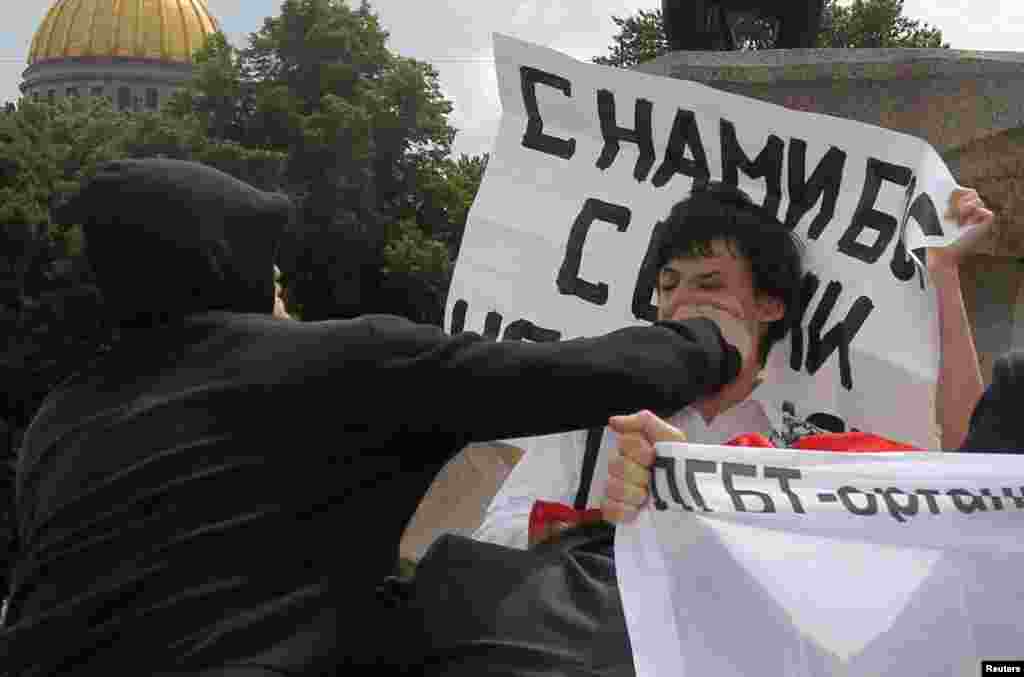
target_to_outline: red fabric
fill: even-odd
[[[768,438],[758,433],[748,433],[736,437],[726,442],[726,446],[754,447],[765,448],[774,448],[774,446]]]
[[[802,437],[794,443],[793,449],[846,452],[862,452],[866,453],[881,452],[923,451],[913,446],[894,441],[877,435],[860,432],[850,432],[846,433],[824,433]],[[758,447],[775,447],[763,434],[750,433],[738,436],[727,442],[727,446]]]
[[[805,436],[797,441],[794,448],[800,449],[826,451],[868,452],[924,451],[913,446],[872,434],[860,432],[850,432],[846,433],[826,433]]]
[[[578,510],[564,504],[545,501],[535,501],[529,517],[529,534],[531,539],[537,539],[543,536],[546,526],[553,522],[564,522],[572,525],[601,520],[601,509]]]

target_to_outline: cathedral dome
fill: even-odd
[[[156,110],[177,90],[186,85],[193,75],[193,56],[220,27],[209,11],[206,0],[56,0],[46,14],[31,43],[21,89],[25,96],[52,101],[65,97],[102,96],[113,101],[120,111]]]
[[[28,56],[29,66],[53,60],[101,58],[144,60],[186,64],[191,63],[194,51],[203,45],[207,37],[219,30],[218,24],[208,10],[206,0],[56,0],[34,36]]]

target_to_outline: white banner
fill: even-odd
[[[635,523],[618,528],[615,546],[617,570],[638,677],[827,676],[977,676],[982,660],[1024,659],[1024,456],[938,453],[834,453],[675,444],[658,444],[651,505]]]
[[[819,412],[839,416],[847,425],[927,448],[932,446],[932,390],[937,376],[938,336],[933,290],[905,252],[926,245],[946,245],[969,232],[943,219],[955,181],[932,147],[917,138],[852,121],[796,111],[689,82],[583,63],[554,51],[498,35],[494,41],[503,117],[487,172],[469,217],[449,297],[445,323],[453,331],[469,329],[495,337],[544,341],[600,334],[653,319],[653,277],[641,274],[654,226],[688,193],[695,175],[736,183],[793,228],[807,245],[806,307],[799,329],[773,349],[759,400],[795,402],[800,419]]]

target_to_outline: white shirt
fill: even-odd
[[[573,505],[579,486],[586,444],[587,430],[507,441],[524,450],[522,458],[513,469],[491,502],[481,524],[473,535],[474,539],[522,549],[528,548],[528,528],[529,516],[535,501],[541,500]],[[709,425],[694,407],[688,407],[668,419],[670,423],[685,433],[690,442],[705,444],[722,444],[741,434],[758,433],[767,436],[779,428],[781,413],[752,397],[717,415]],[[617,444],[615,432],[605,428],[588,497],[588,507],[599,507],[603,498],[608,478],[608,462]]]

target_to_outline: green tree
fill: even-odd
[[[942,39],[941,30],[903,15],[903,0],[854,0],[850,5],[841,5],[838,0],[826,0],[818,46],[836,48],[897,47],[949,47]],[[592,58],[594,63],[628,68],[670,52],[665,35],[662,13],[659,9],[641,10],[625,19],[613,15],[612,20],[619,29],[606,55]],[[734,27],[742,49],[761,49],[772,48],[774,44],[774,27],[772,22],[757,18],[744,21]]]
[[[450,268],[454,265],[467,221],[470,208],[480,187],[490,155],[474,156],[463,154],[456,160],[446,158],[440,161],[424,162],[418,168],[417,181],[419,201],[415,204],[417,221],[436,239],[446,244],[449,252]]]
[[[251,113],[253,105],[252,96],[247,96],[240,75],[237,51],[231,46],[223,33],[216,33],[193,55],[194,69],[190,86],[175,93],[163,108],[162,113],[176,117],[195,116],[200,122],[209,138],[239,142],[243,141],[245,121]]]
[[[630,67],[653,59],[670,51],[665,31],[663,16],[660,9],[648,10],[640,9],[636,14],[625,18],[612,15],[612,20],[619,29],[618,33],[613,39],[613,43],[608,49],[609,55],[595,57],[591,60],[596,64],[623,67]]]
[[[818,46],[836,48],[886,48],[895,47],[918,48],[949,48],[949,43],[943,43],[941,30],[903,15],[904,0],[855,0],[849,5],[841,5],[835,0],[828,0],[823,15],[823,24]]]
[[[367,1],[354,9],[342,0],[284,0],[279,15],[267,18],[260,30],[250,35],[247,46],[236,51],[219,35],[197,54],[197,78],[169,107],[177,117],[198,116],[212,141],[232,141],[247,149],[280,152],[287,157],[280,187],[299,204],[299,224],[281,251],[289,302],[307,319],[352,316],[367,312],[391,311],[381,291],[389,286],[388,276],[426,280],[440,291],[432,302],[439,312],[453,257],[437,257],[437,243],[448,245],[460,235],[465,221],[437,183],[438,177],[462,177],[449,157],[455,132],[447,120],[453,106],[442,95],[437,73],[431,66],[394,54],[387,46],[388,33]]]
[[[419,163],[415,176],[416,190],[410,193],[397,223],[387,227],[385,251],[385,279],[381,289],[382,309],[425,323],[440,324],[444,303],[471,206],[476,196],[490,156],[468,156],[464,154],[457,159],[426,160]]]

